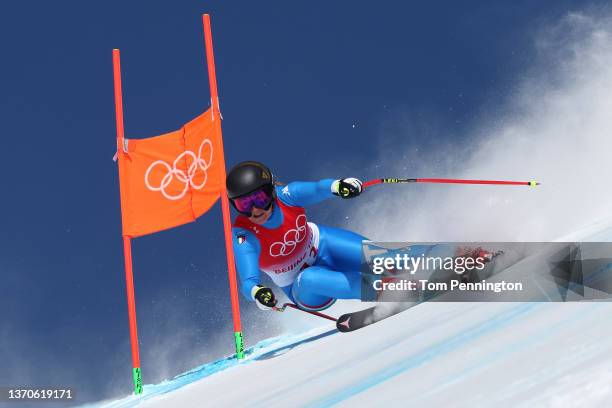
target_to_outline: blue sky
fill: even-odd
[[[282,181],[351,176],[364,178],[423,175],[383,174],[388,167],[371,162],[385,140],[385,130],[399,126],[408,114],[422,121],[392,141],[399,149],[412,145],[434,150],[436,144],[470,142],[466,135],[471,126],[510,94],[534,58],[533,36],[543,27],[574,10],[597,7],[597,2],[552,1],[382,2],[114,2],[71,2],[14,2],[2,8],[0,30],[4,56],[0,69],[0,101],[4,137],[1,173],[5,176],[0,211],[3,215],[0,239],[0,306],[4,312],[0,325],[0,385],[39,385],[55,383],[77,387],[82,402],[131,392],[130,359],[116,164],[111,161],[115,147],[115,131],[111,50],[120,47],[122,58],[126,138],[148,137],[174,130],[208,107],[209,95],[202,36],[201,13],[211,13],[227,164],[251,158],[267,163]],[[219,206],[196,223],[133,241],[137,308],[144,382],[150,383],[231,351],[230,314]],[[246,343],[267,335],[267,319],[243,301]],[[312,219],[334,225],[338,214],[349,213],[354,206],[336,202],[312,209]],[[422,126],[449,130],[441,138],[432,141]],[[394,148],[383,152],[390,163],[402,159]],[[279,329],[270,322],[270,335]]]

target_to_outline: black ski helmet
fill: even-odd
[[[234,199],[250,193],[263,187],[269,188],[271,194],[274,194],[273,181],[273,176],[268,167],[261,163],[256,161],[244,161],[232,167],[226,178],[226,182],[227,194],[229,199]]]

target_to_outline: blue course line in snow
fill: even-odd
[[[188,371],[178,375],[171,379],[158,384],[145,384],[143,387],[143,394],[139,395],[131,395],[123,399],[112,401],[104,401],[93,403],[88,403],[81,406],[83,408],[95,408],[99,407],[108,408],[125,408],[137,406],[145,401],[157,396],[165,394],[176,390],[203,378],[236,366],[250,363],[261,358],[271,358],[275,351],[283,350],[292,348],[298,345],[306,343],[310,338],[308,332],[297,335],[286,335],[263,340],[245,351],[245,359],[239,362],[234,356],[225,358],[209,363],[207,363]],[[330,332],[325,332],[314,337],[320,338],[330,334]]]
[[[534,344],[541,343],[554,335],[558,335],[557,329],[566,327],[570,323],[584,316],[584,310],[580,310],[565,319],[560,320],[554,324],[543,327],[528,336],[504,346],[504,352],[500,353],[496,351],[488,354],[480,358],[480,363],[474,365],[466,368],[459,374],[453,374],[450,379],[436,385],[436,389],[419,394],[413,402],[421,400],[451,386],[463,381],[467,376],[471,375],[491,366],[496,362],[508,358],[513,354],[533,346]],[[539,377],[539,380],[546,379],[546,376],[553,378],[559,374],[558,370],[551,374],[552,368],[548,368],[545,377]],[[598,303],[592,303],[591,307],[595,310],[602,308],[606,304],[603,302]],[[502,390],[496,391],[496,397],[499,397]]]
[[[422,365],[450,352],[461,346],[500,328],[504,326],[540,305],[542,303],[526,303],[514,308],[495,317],[463,331],[450,339],[442,341],[430,347],[424,352],[402,361],[375,374],[367,376],[368,378],[332,395],[309,404],[309,407],[326,407],[331,406],[358,394],[364,391],[390,379],[404,372]]]
[[[319,340],[325,337],[338,333],[337,329],[335,328],[312,337],[308,337],[298,341],[286,344],[286,345],[275,348],[263,354],[252,358],[258,361],[273,358],[290,350],[298,346],[315,341]]]

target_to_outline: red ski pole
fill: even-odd
[[[277,311],[282,312],[288,307],[316,316],[336,322],[338,320],[337,319],[331,316],[318,312],[314,311],[310,311],[299,308],[297,305],[290,303],[286,303],[281,307],[274,307],[273,310]]]
[[[534,181],[513,181],[491,180],[476,180],[456,179],[434,178],[381,178],[368,181],[363,184],[363,188],[378,184],[397,183],[432,183],[455,184],[477,184],[500,185],[522,185],[535,187],[541,183]]]

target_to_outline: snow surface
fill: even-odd
[[[108,407],[161,407],[256,406],[277,407],[362,406],[529,407],[552,406],[612,406],[612,304],[604,302],[583,303],[426,303],[354,333],[340,334],[329,325],[299,334],[270,339],[251,347],[243,363],[230,358],[206,364],[160,384],[145,384],[144,395],[96,404]],[[612,149],[612,69],[612,18],[607,10],[593,9],[591,13],[573,12],[535,35],[534,65],[506,102],[484,115],[465,131],[471,137],[457,137],[459,144],[436,143],[434,150],[410,144],[398,149],[412,133],[425,133],[430,140],[446,140],[459,131],[436,123],[441,131],[420,130],[416,111],[409,109],[393,129],[381,131],[374,150],[376,168],[391,174],[437,175],[471,178],[489,176],[500,179],[535,178],[543,183],[538,189],[478,188],[449,186],[431,189],[419,185],[394,190],[393,201],[383,194],[374,195],[351,216],[351,229],[373,238],[402,241],[546,241],[571,232],[558,241],[612,241],[612,219],[579,229],[584,224],[610,215],[612,162],[609,156]],[[372,223],[372,214],[397,214],[398,203],[408,203],[397,216],[379,217]],[[524,272],[518,263],[513,272]]]
[[[426,303],[358,331],[344,334],[327,325],[299,335],[288,335],[266,340],[248,349],[246,359],[240,363],[231,357],[203,365],[163,383],[145,385],[143,395],[95,404],[106,407],[242,407],[411,406],[496,407],[573,406],[609,406],[612,395],[612,324],[609,317],[612,312],[612,305],[606,302],[583,303]],[[572,234],[572,239],[587,241],[612,241],[612,223],[608,220]]]

